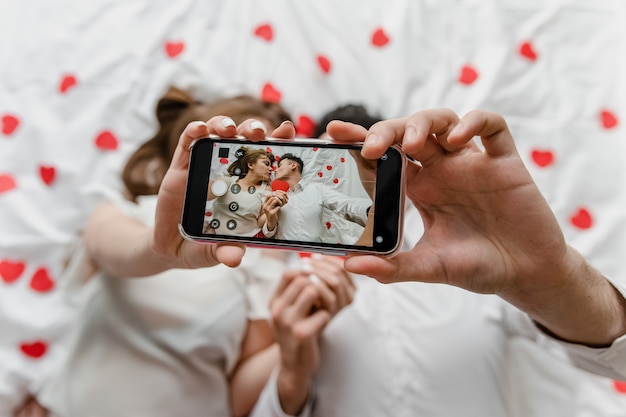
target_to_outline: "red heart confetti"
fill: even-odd
[[[6,114],[2,116],[2,133],[5,135],[11,135],[16,130],[20,123],[20,122],[17,116],[10,114]]]
[[[273,29],[271,25],[267,23],[265,23],[258,26],[257,26],[254,32],[255,36],[256,36],[269,42],[273,39]]]
[[[469,85],[475,82],[478,77],[478,73],[472,66],[466,65],[461,68],[461,71],[458,80],[461,84]]]
[[[385,31],[381,28],[377,28],[373,33],[371,38],[371,42],[373,46],[379,47],[383,47],[387,45],[390,41],[390,40],[388,36]]]
[[[339,183],[339,179],[337,178],[336,177],[333,181],[334,184],[338,184]]]
[[[618,120],[614,113],[608,110],[602,110],[600,114],[602,126],[606,129],[611,129],[617,126],[618,124]]]
[[[319,148],[318,147],[314,147],[311,149],[315,152],[319,150]]]
[[[615,391],[621,394],[626,394],[626,382],[624,381],[620,381],[614,380],[613,383]]]
[[[0,194],[4,192],[6,192],[16,188],[17,184],[15,180],[11,175],[5,174],[0,174]]]
[[[584,208],[580,208],[575,214],[570,217],[570,221],[572,225],[580,229],[588,229],[592,226],[593,220],[591,215],[589,211]]]
[[[331,170],[333,169],[332,165],[328,165],[327,164],[326,169],[330,171]]]
[[[46,292],[50,291],[54,288],[55,284],[51,278],[46,268],[39,268],[34,274],[31,279],[30,283],[30,287],[35,291],[40,292]]]
[[[281,92],[277,89],[270,83],[266,83],[263,87],[261,96],[264,101],[273,102],[277,103],[281,101],[282,96]]]
[[[45,355],[48,346],[45,342],[41,341],[35,341],[28,343],[23,343],[20,345],[20,349],[23,353],[23,354],[27,356],[35,359],[40,358]]]
[[[305,114],[299,116],[295,127],[296,131],[296,135],[303,137],[312,137],[316,126],[312,118]]]
[[[331,62],[326,56],[320,55],[317,56],[317,61],[320,68],[324,73],[328,74],[331,70]]]
[[[184,51],[185,46],[184,42],[180,41],[169,41],[165,43],[165,51],[169,58],[175,58],[179,55]]]
[[[47,166],[41,165],[39,168],[39,173],[42,180],[45,184],[49,186],[54,182],[56,175],[56,171],[55,167],[51,166]]]
[[[213,214],[213,212],[211,211],[206,211],[205,214],[206,217],[211,217]]]
[[[228,158],[220,158],[219,160],[220,164],[228,164],[229,162]]]
[[[327,228],[327,229],[331,229],[332,225],[330,222],[326,222],[326,224],[325,224]]]
[[[318,177],[322,178],[323,177],[323,173],[322,172],[318,172]]]
[[[340,160],[341,163],[345,163],[345,158],[343,157],[341,157]]]
[[[5,283],[9,284],[16,281],[21,276],[25,269],[25,263],[20,261],[13,261],[6,259],[1,261],[0,262],[0,276]]]
[[[65,94],[68,90],[77,85],[77,78],[73,75],[67,75],[63,76],[59,85],[59,91],[61,94]]]
[[[526,41],[521,44],[519,48],[519,54],[527,59],[531,61],[535,61],[537,58],[537,54],[532,44],[528,41]]]
[[[540,167],[546,167],[550,165],[554,162],[554,155],[551,151],[545,150],[532,150],[531,157],[534,163]]]
[[[96,138],[95,143],[96,147],[101,150],[116,150],[118,147],[118,140],[114,134],[110,131],[106,130],[98,134]]]

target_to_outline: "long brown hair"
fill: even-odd
[[[122,179],[126,187],[130,199],[135,200],[137,196],[157,194],[161,183],[177,145],[179,137],[186,125],[192,121],[199,120],[205,121],[216,115],[225,115],[230,117],[238,124],[249,118],[261,118],[267,120],[272,126],[276,127],[286,120],[291,120],[291,116],[280,104],[264,101],[248,95],[242,95],[207,103],[195,101],[191,95],[184,91],[172,86],[168,91],[158,102],[156,109],[156,114],[160,127],[156,135],[143,144],[131,155],[122,172]]]
[[[272,153],[264,149],[250,149],[246,147],[242,147],[237,151],[241,154],[235,161],[231,163],[227,169],[229,175],[241,178],[245,177],[249,171],[248,164],[254,164],[261,158],[267,158],[271,165],[275,159]]]

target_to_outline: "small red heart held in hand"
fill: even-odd
[[[281,190],[285,192],[289,191],[290,186],[288,182],[283,180],[277,180],[279,179],[272,181],[272,191],[274,191]]]

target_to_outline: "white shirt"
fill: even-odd
[[[245,236],[249,237],[257,234],[261,229],[258,224],[258,219],[261,213],[261,208],[265,197],[270,191],[267,190],[267,184],[263,183],[258,187],[253,187],[243,188],[236,182],[238,178],[225,176],[218,180],[224,182],[227,188],[225,194],[217,197],[206,206],[211,210],[211,215],[206,222],[209,229],[214,229],[216,233],[228,235]]]
[[[230,417],[228,377],[238,361],[240,348],[248,320],[269,319],[268,302],[281,275],[282,263],[262,257],[258,249],[249,248],[240,267],[232,268],[221,265],[210,268],[187,270],[173,269],[148,278],[122,279],[100,273],[92,278],[93,292],[78,315],[71,339],[69,357],[57,376],[50,380],[39,399],[51,412],[51,416],[68,417],[129,417],[148,416],[152,417],[195,416]],[[138,206],[127,203],[123,206],[136,217],[147,222],[154,218],[155,197],[142,197]],[[81,254],[77,252],[73,266],[80,269]]]
[[[611,348],[595,349],[556,341],[541,333],[526,315],[496,296],[471,293],[455,287],[436,284],[412,283],[382,284],[366,277],[356,277],[357,291],[353,303],[338,314],[328,325],[321,340],[321,363],[313,385],[313,404],[309,403],[301,416],[326,417],[370,416],[375,417],[509,417],[521,415],[511,406],[512,400],[525,397],[509,373],[512,368],[509,350],[512,339],[523,338],[554,352],[554,362],[565,361],[565,351],[581,367],[606,376],[626,378],[626,335],[615,341]],[[266,386],[251,417],[285,417],[277,398],[275,373]],[[556,384],[547,375],[536,375],[537,390]],[[420,220],[409,218],[406,222],[414,226]],[[562,408],[572,399],[561,397]]]
[[[323,207],[339,213],[350,220],[364,226],[367,220],[367,209],[373,204],[369,198],[358,198],[350,197],[322,183],[301,181],[294,190],[288,192],[289,202],[279,210],[277,231],[275,237],[281,239],[311,242],[319,242],[325,225],[322,219],[322,211]]]

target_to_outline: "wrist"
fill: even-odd
[[[281,367],[278,373],[277,382],[278,397],[282,409],[286,414],[295,416],[301,413],[304,408],[309,395],[310,378],[304,376],[297,373],[291,372],[285,368]]]

